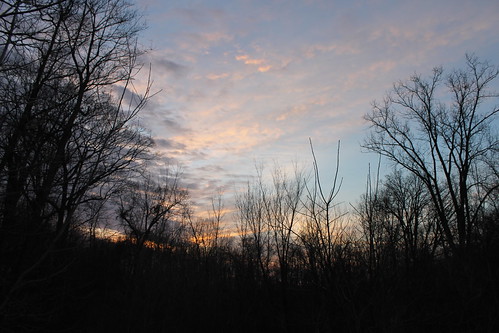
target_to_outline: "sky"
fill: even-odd
[[[337,145],[341,140],[339,173],[343,180],[338,200],[347,204],[357,202],[365,187],[369,164],[377,165],[378,156],[362,151],[361,145],[369,130],[363,116],[370,111],[372,102],[383,98],[396,81],[408,79],[414,73],[429,75],[433,67],[442,65],[449,70],[463,65],[466,53],[472,53],[499,66],[499,0],[450,1],[320,0],[287,1],[281,0],[252,1],[136,0],[136,6],[143,14],[148,28],[142,33],[140,43],[148,51],[143,60],[147,69],[150,64],[154,91],[158,92],[141,113],[141,122],[150,129],[156,143],[155,149],[169,164],[181,166],[183,179],[190,191],[193,204],[201,211],[221,188],[228,199],[256,174],[255,165],[263,165],[270,172],[276,162],[287,170],[295,163],[310,168],[313,162],[308,138],[312,139],[322,178],[327,186],[334,176]],[[147,70],[137,76],[135,86],[139,89],[145,86]],[[382,163],[388,169],[392,166]]]

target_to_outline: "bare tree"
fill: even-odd
[[[439,243],[439,238],[436,226],[434,212],[427,190],[422,181],[413,174],[404,175],[401,170],[395,170],[388,175],[383,185],[382,199],[383,203],[383,209],[388,213],[394,216],[397,223],[400,227],[400,231],[403,242],[401,246],[403,249],[406,265],[416,265],[420,259],[433,256]]]
[[[15,66],[23,66],[22,62],[17,61],[11,58],[15,58],[20,61],[19,56],[24,48],[33,43],[33,37],[43,31],[40,24],[41,19],[44,12],[51,7],[55,7],[65,0],[53,1],[49,0],[43,1],[10,1],[0,0],[0,72],[15,64]]]
[[[383,221],[379,214],[381,210],[379,169],[379,163],[375,179],[372,178],[370,165],[367,177],[366,190],[357,206],[353,207],[358,218],[362,240],[366,244],[367,258],[367,265],[369,277],[372,278],[378,266],[380,255],[380,248],[383,243]]]
[[[472,244],[473,236],[477,231],[477,220],[490,195],[499,185],[497,174],[498,147],[499,142],[493,126],[499,110],[489,102],[498,95],[488,90],[490,85],[499,75],[497,68],[472,56],[467,55],[465,69],[454,70],[445,76],[442,68],[435,68],[431,77],[425,79],[418,75],[411,76],[409,82],[398,82],[382,103],[374,102],[372,112],[364,117],[371,124],[372,132],[362,146],[368,150],[379,153],[416,176],[425,184],[438,217],[439,228],[443,231],[446,243],[452,251],[461,253]],[[447,88],[448,96],[439,100],[443,88]]]
[[[0,232],[1,270],[9,273],[1,283],[7,291],[0,304],[0,309],[4,309],[15,291],[21,288],[54,251],[76,219],[75,213],[79,206],[89,200],[100,200],[99,189],[119,179],[147,150],[150,145],[148,135],[134,120],[148,99],[149,87],[141,95],[132,89],[131,81],[140,68],[137,59],[141,52],[137,45],[137,36],[142,27],[140,18],[130,4],[122,0],[76,0],[44,1],[29,1],[1,2],[0,15],[0,148]],[[136,99],[129,103],[126,98],[131,94]]]
[[[216,259],[220,248],[224,245],[222,241],[224,237],[223,232],[224,228],[223,224],[223,220],[225,216],[222,190],[220,188],[216,195],[211,198],[211,210],[208,212],[206,217],[194,217],[192,213],[189,213],[187,220],[189,227],[189,233],[196,249],[198,257],[205,257],[214,256]]]
[[[401,170],[396,169],[386,177],[384,181],[379,180],[379,167],[377,175],[373,180],[369,170],[366,191],[361,197],[359,204],[353,207],[357,217],[367,257],[367,265],[370,278],[374,277],[380,269],[393,272],[398,269],[403,258],[407,268],[417,267],[421,260],[432,258],[438,246],[440,237],[436,226],[434,212],[427,190],[421,180],[412,174],[404,175]]]
[[[344,259],[343,255],[345,254],[349,244],[347,237],[346,228],[343,218],[345,214],[340,211],[339,203],[336,199],[341,188],[342,180],[339,176],[340,156],[340,144],[338,142],[336,158],[337,163],[333,172],[332,183],[328,189],[325,188],[320,174],[317,161],[311,140],[310,141],[311,149],[313,160],[313,171],[312,186],[306,185],[305,192],[304,214],[305,218],[300,235],[301,240],[306,250],[310,269],[315,276],[323,286],[331,287],[332,285],[335,268]]]
[[[288,280],[292,258],[294,254],[294,245],[296,242],[296,236],[302,214],[303,198],[306,180],[302,172],[294,165],[294,174],[291,179],[277,164],[272,173],[272,185],[267,191],[262,181],[262,176],[259,177],[259,186],[261,190],[264,207],[266,223],[270,231],[270,235],[277,259],[280,281],[285,287],[288,283]]]
[[[236,200],[238,232],[241,238],[241,247],[243,259],[248,266],[250,271],[255,270],[258,278],[262,278],[265,282],[268,280],[270,272],[270,265],[273,251],[271,243],[271,239],[266,218],[264,195],[261,191],[267,191],[257,183],[252,185],[249,182],[245,191],[237,196]]]
[[[129,181],[127,186],[123,188],[118,199],[118,206],[117,211],[119,220],[128,236],[134,241],[139,253],[147,242],[152,240],[156,240],[160,241],[175,223],[175,218],[178,218],[183,212],[183,206],[187,200],[187,191],[181,186],[179,172],[171,174],[169,173],[159,178],[157,182],[151,174],[146,174],[142,180],[136,181]]]
[[[38,2],[32,5],[16,2],[17,7],[11,10],[19,20],[27,20],[33,23],[34,28],[26,24],[16,24],[16,36],[22,35],[25,40],[14,45],[17,49],[15,56],[4,59],[5,76],[1,82],[4,89],[2,96],[4,102],[1,108],[3,134],[0,147],[0,179],[6,188],[1,197],[3,205],[2,229],[8,233],[17,228],[24,222],[33,234],[37,228],[55,224],[57,233],[65,234],[71,223],[73,213],[80,203],[90,198],[89,192],[132,164],[149,148],[150,142],[142,129],[133,122],[149,97],[149,85],[142,96],[134,92],[135,100],[126,104],[125,99],[132,78],[139,66],[135,61],[140,52],[136,47],[136,38],[140,25],[135,11],[123,1],[68,1]],[[111,90],[116,83],[122,86],[122,94],[116,94]]]

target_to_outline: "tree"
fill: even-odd
[[[379,180],[379,171],[376,179],[372,179],[369,171],[366,191],[361,197],[359,204],[353,207],[358,218],[367,258],[367,266],[370,278],[375,276],[379,268],[389,272],[395,272],[403,259],[407,268],[415,268],[422,260],[432,258],[439,243],[439,234],[436,229],[434,213],[428,193],[422,181],[413,174],[404,174],[401,170],[395,169],[392,173],[388,174],[384,181]]]
[[[497,170],[498,152],[499,141],[495,129],[499,109],[491,103],[498,96],[488,89],[499,74],[498,68],[467,54],[465,68],[454,70],[446,75],[441,67],[435,68],[432,75],[427,80],[419,75],[413,75],[408,82],[398,82],[382,103],[374,102],[372,112],[364,116],[373,130],[362,146],[369,151],[381,154],[397,165],[409,171],[424,183],[438,217],[438,225],[442,231],[447,245],[453,253],[464,253],[474,242],[478,232],[478,220],[492,193],[499,185]]]
[[[327,288],[333,287],[333,280],[336,272],[336,268],[340,266],[349,244],[346,238],[347,234],[343,218],[345,214],[341,213],[337,199],[342,184],[342,180],[339,176],[340,156],[340,141],[338,144],[336,158],[336,166],[333,173],[332,183],[329,188],[325,188],[320,176],[319,169],[311,139],[310,141],[311,150],[313,159],[313,171],[312,186],[307,185],[304,191],[306,197],[304,201],[304,221],[300,235],[300,239],[306,250],[310,269],[312,273],[321,285]]]
[[[402,242],[400,246],[404,254],[404,258],[407,266],[416,265],[419,261],[425,257],[433,257],[437,246],[439,245],[439,236],[435,224],[434,211],[427,190],[422,181],[413,174],[405,174],[400,170],[395,170],[387,176],[384,182],[381,196],[383,204],[381,208],[394,217],[396,222],[400,227],[400,231]]]
[[[2,139],[0,143],[0,176],[5,185],[3,196],[3,226],[9,228],[19,220],[17,206],[28,205],[32,216],[26,217],[40,225],[47,220],[50,197],[63,176],[64,169],[79,153],[77,145],[87,144],[88,136],[105,133],[108,143],[107,149],[116,144],[116,136],[121,136],[121,140],[136,138],[147,147],[147,141],[140,138],[140,129],[133,127],[133,120],[147,99],[148,89],[134,104],[131,111],[125,111],[123,101],[131,79],[138,67],[136,60],[140,52],[136,46],[136,35],[141,28],[136,13],[122,0],[107,1],[97,0],[68,0],[49,5],[37,5],[31,10],[27,9],[15,15],[38,13],[39,20],[33,22],[35,28],[16,25],[16,35],[25,35],[28,40],[16,44],[16,54],[5,60],[2,67],[5,71],[2,77]],[[123,89],[123,95],[113,93],[112,87],[119,84]],[[134,160],[122,153],[117,159],[129,161]],[[101,133],[96,133],[95,121],[102,127]],[[123,145],[122,151],[129,150],[130,146]],[[106,140],[95,136],[91,140]],[[110,169],[103,174],[111,175]],[[88,163],[90,158],[82,158]]]
[[[5,64],[12,61],[12,58],[17,58],[22,53],[21,50],[33,42],[33,37],[37,34],[41,33],[39,22],[42,18],[42,13],[51,7],[55,7],[65,0],[53,1],[49,0],[43,1],[10,1],[0,0],[0,71],[5,69]],[[16,63],[17,67],[21,63]]]
[[[128,236],[136,245],[138,252],[140,252],[147,242],[153,240],[159,242],[167,236],[175,227],[175,217],[178,217],[183,211],[183,205],[186,204],[188,194],[186,190],[181,187],[179,173],[170,174],[169,172],[156,182],[150,174],[145,174],[143,179],[138,181],[132,180],[127,183],[123,188],[118,198],[117,207],[118,218]]]
[[[238,195],[236,199],[237,219],[238,232],[241,238],[241,248],[244,264],[248,265],[248,271],[249,275],[257,274],[255,277],[263,279],[266,283],[269,277],[270,264],[273,252],[269,228],[266,218],[264,196],[262,192],[266,190],[261,187],[258,183],[252,184],[248,182],[246,191]]]
[[[5,273],[1,283],[0,311],[5,309],[15,292],[31,281],[42,281],[65,269],[66,262],[60,264],[58,260],[49,261],[57,267],[44,267],[50,257],[58,253],[69,229],[77,224],[77,212],[81,205],[93,200],[101,200],[113,183],[123,181],[125,173],[144,157],[152,143],[148,135],[136,121],[138,112],[142,109],[149,97],[149,84],[143,94],[133,90],[131,81],[141,67],[136,60],[141,52],[137,45],[137,36],[142,27],[140,18],[134,8],[125,0],[73,0],[45,1],[29,1],[1,2],[0,15],[0,254],[0,270]]]
[[[372,278],[377,269],[380,258],[380,249],[383,243],[384,233],[384,219],[382,215],[380,195],[379,164],[378,167],[378,172],[375,179],[372,179],[370,167],[367,177],[366,190],[362,196],[360,201],[354,209],[358,218],[360,230],[363,242],[367,245],[364,247],[367,257],[367,266],[369,277]]]
[[[272,173],[272,187],[266,192],[260,176],[260,186],[263,197],[265,215],[277,257],[280,280],[285,288],[288,284],[288,280],[291,268],[291,264],[294,256],[297,230],[301,221],[302,214],[303,196],[306,180],[301,169],[300,171],[295,164],[293,177],[291,178],[281,169],[277,165]]]
[[[208,260],[208,257],[213,256],[217,260],[219,250],[223,247],[223,239],[224,239],[222,222],[225,216],[223,198],[223,193],[221,189],[219,189],[216,195],[211,198],[211,210],[207,212],[207,216],[194,218],[190,210],[187,211],[187,220],[190,237],[194,244],[198,258],[203,258]]]

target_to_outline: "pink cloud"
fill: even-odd
[[[211,73],[206,76],[207,79],[212,80],[218,80],[226,78],[229,76],[229,73],[225,73],[217,74]]]
[[[250,65],[262,65],[266,63],[267,62],[263,59],[251,58],[250,56],[246,55],[238,55],[234,58],[238,61],[241,61],[245,63],[243,64]],[[258,69],[260,72],[264,72],[268,71],[271,67],[272,66],[266,65],[264,66],[259,66]]]
[[[261,72],[265,72],[269,71],[272,67],[271,65],[266,65],[268,66],[262,66],[258,67],[258,71]]]

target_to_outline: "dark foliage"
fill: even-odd
[[[371,280],[358,269],[352,267],[349,272],[339,271],[333,285],[329,286],[314,285],[305,279],[283,287],[276,278],[264,281],[250,277],[250,268],[234,252],[224,251],[222,260],[198,260],[188,248],[162,251],[145,248],[138,270],[130,271],[130,254],[135,250],[133,244],[97,240],[89,246],[77,246],[55,255],[35,274],[39,276],[54,275],[25,287],[15,295],[15,299],[2,315],[2,329],[7,332],[102,332],[113,331],[136,332],[196,332],[207,331],[230,332],[302,332],[307,331],[330,332],[418,332],[425,331],[492,332],[498,328],[498,311],[499,263],[479,254],[469,257],[467,261],[440,260],[423,263],[410,272],[401,269]]]

